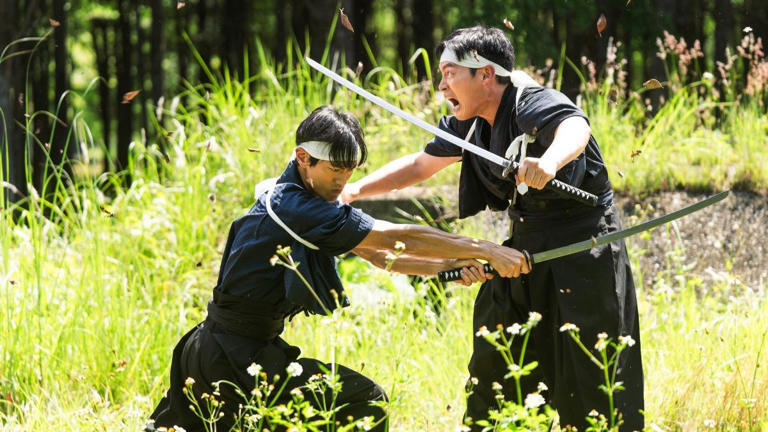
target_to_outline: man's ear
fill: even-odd
[[[300,166],[307,168],[310,164],[310,155],[302,148],[298,148],[298,146],[295,150],[296,154],[296,159]]]
[[[495,71],[492,66],[489,65],[484,67],[480,69],[480,72],[484,81],[488,80],[492,80],[495,76]]]

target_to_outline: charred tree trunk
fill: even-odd
[[[132,107],[131,103],[123,103],[124,95],[134,89],[131,77],[132,59],[131,53],[133,49],[131,42],[131,32],[130,19],[128,12],[127,0],[118,0],[118,9],[119,13],[117,34],[119,41],[120,52],[116,57],[117,73],[117,119],[118,123],[117,134],[117,146],[116,171],[128,170],[129,150],[133,128]],[[130,178],[126,177],[126,184],[130,184]]]
[[[103,19],[92,20],[93,28],[93,40],[97,71],[102,80],[98,87],[102,133],[103,145],[109,157],[111,150],[112,100],[110,93],[109,82],[111,75],[109,67],[109,60],[113,53],[110,49],[111,45],[109,42],[109,30],[112,26],[113,22]],[[109,169],[109,159],[107,156],[103,170],[105,171]]]
[[[409,48],[408,40],[409,32],[407,31],[408,25],[407,26],[408,21],[407,12],[409,8],[409,4],[408,0],[394,0],[394,8],[396,20],[399,24],[395,26],[395,32],[397,51],[404,75],[408,69],[408,63],[409,57],[407,53]],[[430,54],[432,51],[430,48]]]
[[[52,111],[50,107],[50,50],[51,40],[46,40],[39,44],[34,55],[33,66],[31,73],[30,81],[34,83],[32,90],[32,99],[35,111]],[[42,186],[46,175],[45,171],[50,168],[48,161],[48,150],[50,146],[51,121],[47,115],[37,115],[31,127],[36,138],[31,148],[32,170],[32,183],[38,192],[43,190]],[[51,11],[48,2],[42,0],[39,4],[39,16],[46,16]]]
[[[272,47],[272,53],[277,63],[281,63],[286,61],[286,44],[288,40],[288,37],[286,25],[286,13],[287,5],[285,1],[281,0],[275,0],[273,6],[273,12],[275,16],[275,24],[274,43]]]
[[[413,41],[416,48],[423,48],[430,52],[435,48],[435,41],[433,35],[433,30],[434,26],[432,10],[433,4],[432,0],[420,0],[413,3],[413,20],[411,24],[413,35]],[[420,58],[416,63],[417,75],[418,80],[425,79],[427,75],[426,66]]]
[[[223,35],[224,59],[229,68],[229,72],[236,76],[247,78],[241,75],[243,75],[247,65],[244,64],[245,59],[244,55],[247,49],[250,38],[251,6],[250,2],[243,2],[239,0],[227,0],[223,9],[225,22]]]
[[[0,153],[2,180],[8,182],[10,186],[2,187],[2,207],[6,208],[11,204],[25,197],[27,193],[26,172],[26,148],[23,131],[15,125],[16,120],[23,122],[24,107],[23,102],[24,75],[17,72],[24,69],[23,62],[20,57],[3,60],[0,64],[0,109],[2,113],[0,120]],[[18,23],[19,13],[16,0],[0,0],[0,16],[4,17],[4,22],[0,29],[0,47],[4,48],[19,36],[17,27]]]
[[[50,144],[50,155],[53,166],[61,168],[62,182],[66,179],[72,179],[72,171],[69,159],[78,150],[68,140],[69,119],[68,114],[68,98],[62,97],[69,88],[69,57],[66,43],[68,32],[68,18],[64,6],[65,0],[53,0],[53,9],[54,19],[60,23],[54,32],[55,88],[55,94],[56,114],[59,120],[53,124],[54,132],[53,140]]]
[[[134,14],[134,27],[137,40],[135,49],[137,53],[136,72],[137,84],[136,89],[142,90],[133,101],[134,104],[138,103],[140,106],[140,124],[145,134],[149,130],[147,106],[147,94],[145,86],[146,80],[146,71],[143,59],[147,57],[144,52],[145,44],[145,38],[144,31],[141,25],[141,12],[142,6],[140,2],[133,5]]]

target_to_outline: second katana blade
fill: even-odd
[[[607,234],[553,249],[536,253],[530,255],[530,265],[547,261],[591,249],[596,246],[605,244],[626,238],[644,231],[646,231],[702,209],[722,200],[728,196],[730,191],[726,190],[686,207],[640,224]],[[461,269],[453,269],[437,273],[439,281],[451,281],[461,279],[460,273]],[[490,264],[485,264],[485,271],[490,272],[494,271]]]

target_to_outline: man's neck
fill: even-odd
[[[480,117],[487,121],[491,127],[493,126],[503,95],[506,89],[510,84],[497,84],[489,88],[485,103],[480,108]]]

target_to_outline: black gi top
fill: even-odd
[[[233,222],[229,234],[219,273],[217,290],[221,293],[275,306],[287,306],[291,313],[301,309],[322,314],[323,308],[293,271],[282,266],[270,264],[270,258],[275,255],[278,245],[291,246],[293,259],[300,263],[298,268],[322,300],[326,309],[333,310],[336,302],[329,290],[335,290],[342,305],[346,305],[343,289],[336,269],[334,256],[347,252],[357,246],[372,229],[375,220],[360,210],[339,202],[331,203],[315,196],[304,188],[295,161],[291,161],[278,180],[272,195],[271,206],[278,218],[303,239],[317,246],[320,250],[311,250],[297,241],[270,217],[266,208],[266,194],[262,195],[246,215]]]
[[[492,128],[484,119],[477,117],[477,124],[474,134],[468,141],[503,157],[512,140],[524,132],[536,136],[536,140],[527,146],[527,156],[540,157],[552,143],[557,126],[565,119],[575,116],[581,117],[588,121],[586,115],[564,95],[556,90],[543,87],[525,87],[515,111],[515,96],[518,89],[510,85],[504,91]],[[503,179],[502,174],[503,168],[442,139],[436,136],[423,150],[428,154],[440,157],[463,156],[459,188],[459,214],[461,218],[473,215],[487,207],[496,210],[506,210],[515,190],[515,178]],[[612,203],[612,191],[602,156],[594,137],[591,136],[584,152],[557,172],[557,179],[597,195],[599,207],[609,207]],[[518,195],[516,204],[509,213],[519,216],[535,216],[583,205],[550,191],[530,188],[525,195]],[[464,139],[475,119],[460,121],[451,115],[442,117],[438,126],[442,130]]]

